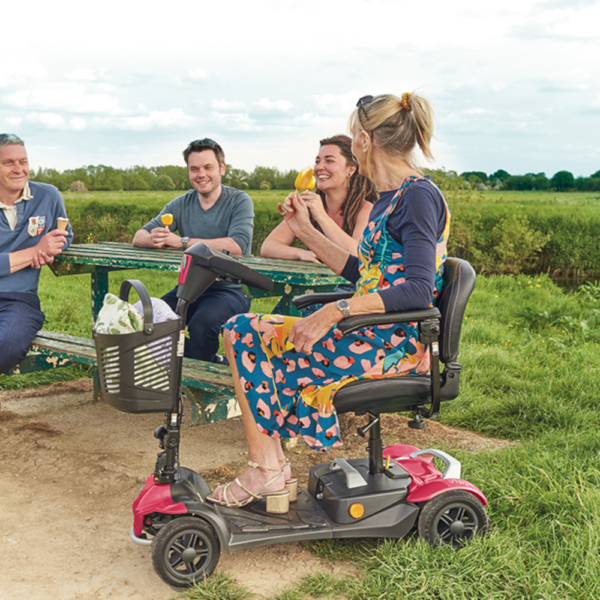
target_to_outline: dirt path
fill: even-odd
[[[59,600],[120,599],[168,600],[177,594],[160,580],[151,567],[150,549],[132,544],[127,533],[132,525],[131,502],[152,469],[158,448],[152,432],[161,421],[161,415],[129,415],[114,410],[104,403],[92,403],[90,381],[50,385],[36,390],[0,393],[0,458],[4,475],[0,490],[0,515],[3,525],[0,540],[0,598],[7,600],[45,600],[51,597]],[[317,559],[300,544],[293,543],[222,555],[218,568],[261,596],[268,597],[307,574],[319,572],[353,575],[354,566]],[[181,463],[202,473],[211,485],[231,478],[247,460],[241,420],[237,419],[183,430]],[[441,442],[475,451],[507,444],[432,423],[423,431],[408,430],[402,417],[388,416],[383,425],[385,443],[410,443],[423,448]],[[305,482],[309,466],[323,461],[323,456],[309,451],[302,442],[289,451],[295,473]],[[352,418],[345,423],[345,447],[327,456],[363,456],[365,442],[354,433],[356,422]]]

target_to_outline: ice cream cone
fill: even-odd
[[[68,218],[58,217],[57,220],[57,229],[62,230],[66,230],[69,220]]]

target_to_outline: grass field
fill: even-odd
[[[351,580],[314,575],[281,595],[280,600],[319,598],[408,598],[412,600],[447,599],[587,599],[600,597],[600,377],[600,288],[588,284],[586,290],[565,291],[547,277],[499,276],[486,278],[480,277],[466,313],[460,359],[464,368],[459,399],[444,405],[440,419],[443,423],[513,440],[518,444],[499,451],[475,454],[448,448],[463,464],[463,475],[481,488],[488,498],[492,529],[488,536],[459,552],[430,548],[416,537],[394,541],[326,541],[309,544],[316,554],[337,560],[351,560],[362,568],[362,576]],[[55,278],[46,268],[42,274],[41,294],[50,329],[81,335],[90,335],[89,277]],[[192,598],[245,597],[233,582],[217,578],[189,593]],[[152,296],[161,294],[173,284],[174,275],[143,272],[135,274],[146,283]],[[6,387],[20,378],[2,377],[0,387]],[[125,274],[110,281],[114,292]]]
[[[277,597],[281,600],[297,600],[310,598],[445,600],[504,599],[567,600],[600,598],[600,377],[599,314],[598,288],[588,287],[588,293],[564,291],[546,277],[530,278],[522,276],[480,278],[468,307],[459,359],[464,368],[460,397],[442,408],[441,422],[516,441],[515,445],[499,451],[475,454],[444,447],[462,461],[464,476],[482,489],[489,500],[488,512],[492,525],[491,533],[463,550],[433,549],[416,537],[401,540],[321,541],[309,545],[317,555],[336,560],[350,560],[363,568],[361,577],[346,579],[320,575],[311,577]],[[192,599],[223,597],[223,580],[217,578],[188,593]],[[233,593],[235,585],[229,582],[226,587]]]
[[[571,206],[600,205],[600,192],[558,192],[536,191],[492,191],[478,192],[483,198],[485,204],[493,204],[499,202],[527,205],[535,204],[541,206]],[[150,191],[123,191],[63,192],[62,194],[66,202],[76,201],[89,201],[93,200],[115,202],[129,202],[133,199],[139,202],[150,205],[156,204],[162,208],[166,203],[184,192],[178,191]],[[263,202],[278,201],[287,196],[290,190],[247,190],[247,192],[255,202]]]

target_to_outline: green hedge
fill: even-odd
[[[600,195],[578,194],[539,194],[525,192],[501,195],[491,192],[476,193],[465,190],[446,190],[446,195],[452,214],[452,223],[448,254],[468,259],[480,273],[547,273],[554,276],[584,276],[591,278],[600,276]],[[65,193],[65,200],[77,243],[96,241],[130,241],[136,231],[158,213],[167,202],[174,197],[174,192],[95,192],[91,193]],[[281,220],[276,205],[285,198],[287,192],[273,191],[250,191],[255,204],[255,226],[252,253],[258,256],[263,240]]]
[[[457,192],[446,192],[453,216],[449,248],[449,253],[470,260],[479,271],[494,273],[545,273],[557,277],[600,277],[600,195],[572,194],[517,193],[511,194]]]

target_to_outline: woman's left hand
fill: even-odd
[[[308,317],[299,320],[293,325],[288,340],[294,344],[296,351],[311,354],[314,344],[324,337],[331,328],[342,319],[342,314],[337,308],[335,304],[328,304],[323,307]]]

